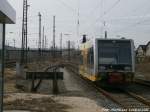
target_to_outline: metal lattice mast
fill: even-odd
[[[21,64],[26,64],[27,62],[27,15],[28,7],[27,0],[23,0],[23,14],[22,27],[22,43],[21,56]]]
[[[41,53],[41,14],[40,11],[38,15],[39,17],[39,37],[38,48],[40,53],[39,54]]]
[[[53,59],[55,56],[55,51],[56,47],[55,42],[55,31],[56,33],[55,27],[56,29],[55,22],[55,16],[53,16]]]
[[[44,29],[44,25],[43,27],[43,31],[42,44],[42,48],[44,51],[45,43],[45,38]]]

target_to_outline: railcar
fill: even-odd
[[[99,82],[103,84],[115,85],[128,84],[132,82],[134,77],[135,67],[135,62],[134,47],[134,43],[132,39],[102,39],[98,38],[90,41],[84,42],[82,43],[80,47],[82,60],[79,66],[79,73],[84,77],[94,82]]]

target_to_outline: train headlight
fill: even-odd
[[[101,70],[105,70],[107,68],[104,66],[100,66],[99,69]]]
[[[131,67],[125,67],[124,70],[129,71],[131,70]]]

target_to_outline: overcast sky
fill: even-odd
[[[72,34],[68,36],[63,35],[63,45],[65,46],[67,40],[71,40],[77,43],[81,38],[81,35],[86,34],[88,35],[88,38],[100,38],[104,29],[108,30],[108,38],[120,38],[120,36],[128,38],[134,39],[136,46],[139,44],[146,44],[150,39],[150,0],[28,0],[28,4],[30,5],[28,13],[29,17],[28,20],[29,21],[28,28],[28,43],[30,47],[37,47],[38,37],[38,12],[41,12],[42,16],[42,26],[45,26],[45,34],[48,39],[48,47],[52,45],[51,40],[52,42],[53,15],[57,16],[56,17],[56,37],[57,45],[59,46],[60,33],[67,34]],[[23,0],[7,0],[13,6],[16,11],[17,15],[16,24],[14,25],[7,25],[7,44],[13,45],[14,39],[16,40],[16,46],[20,48],[21,42],[21,32],[22,10]],[[79,8],[79,12],[80,28],[79,26],[80,38],[77,36],[77,28],[78,12]],[[106,21],[106,27],[103,26],[103,21]]]

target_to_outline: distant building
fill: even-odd
[[[136,53],[137,57],[145,57],[146,55],[146,45],[139,45],[139,47],[137,49]]]
[[[149,41],[146,46],[146,56],[149,57],[150,57],[150,41]]]
[[[136,51],[136,56],[137,62],[141,62],[144,61],[144,60],[146,56],[146,45],[139,45],[139,46]]]
[[[136,51],[136,55],[138,62],[140,62],[144,60],[146,58],[150,57],[150,41],[145,45],[139,45],[139,46]]]

